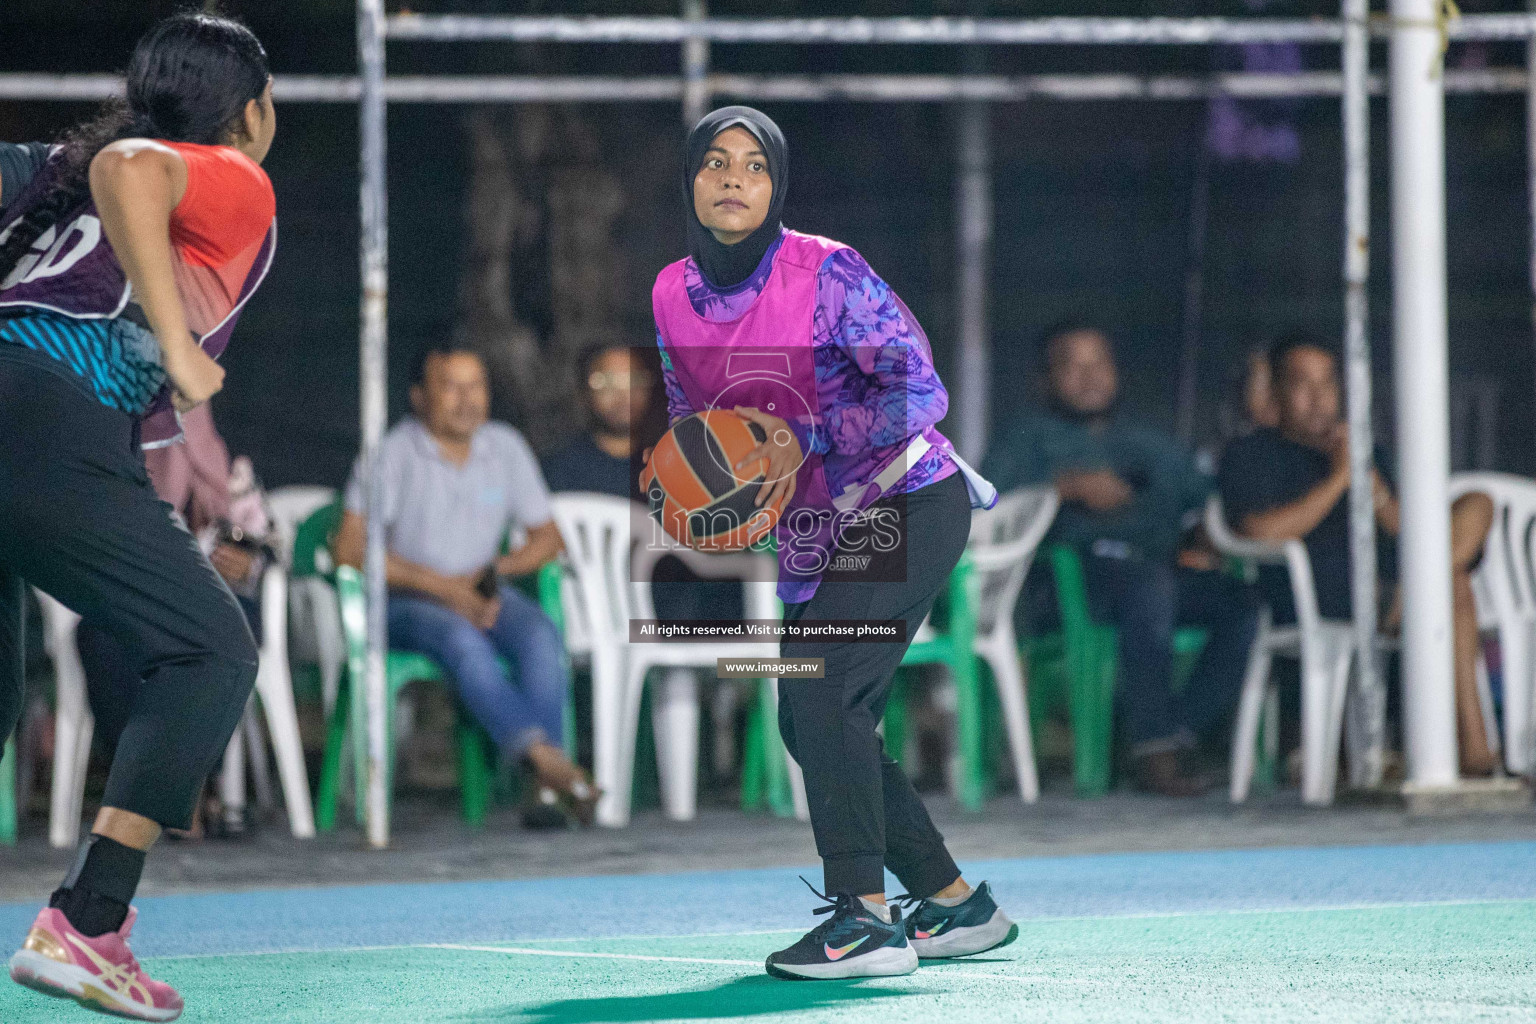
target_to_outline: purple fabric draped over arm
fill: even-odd
[[[675,424],[678,420],[690,415],[694,412],[679,382],[664,340],[658,330],[657,338],[668,410],[668,425]]]
[[[824,430],[818,433],[818,451],[850,455],[899,443],[943,419],[948,409],[948,393],[937,375],[929,351],[894,293],[855,250],[844,248],[830,255],[819,270],[817,289],[818,300],[813,329],[817,344],[818,376],[825,382],[840,376],[836,402],[822,408]],[[849,363],[837,368],[819,364],[842,355]]]

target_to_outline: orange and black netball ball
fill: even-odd
[[[712,552],[738,552],[759,540],[775,526],[782,511],[783,500],[758,508],[753,504],[766,478],[767,460],[762,458],[738,471],[734,465],[766,439],[764,429],[731,411],[718,409],[697,413],[679,421],[657,442],[641,480],[646,492],[650,513],[674,539],[697,550]]]

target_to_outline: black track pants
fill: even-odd
[[[134,419],[99,402],[45,357],[0,344],[0,716],[0,728],[13,728],[22,683],[12,651],[18,646],[20,579],[40,588],[119,641],[140,683],[119,716],[122,722],[103,804],[143,815],[166,827],[189,828],[195,798],[239,721],[256,676],[257,650],[234,596],[152,488],[138,450]]]
[[[899,517],[900,548],[884,553],[863,549],[875,560],[857,574],[827,575],[809,601],[786,606],[784,620],[906,620],[906,641],[901,643],[783,642],[782,658],[825,658],[825,679],[781,679],[779,721],[784,743],[803,771],[817,849],[824,862],[824,883],[828,894],[873,894],[885,890],[883,868],[888,866],[910,893],[926,897],[952,883],[960,873],[903,769],[886,754],[876,728],[883,714],[893,676],[910,642],[957,563],[967,540],[971,509],[963,478],[958,474],[875,506],[886,507]]]

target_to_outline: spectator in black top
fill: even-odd
[[[665,428],[665,422],[652,414],[666,411],[656,392],[660,377],[648,363],[656,349],[636,350],[617,343],[586,348],[578,360],[578,391],[588,430],[544,462],[544,475],[550,491],[592,491],[646,502],[638,487],[639,461],[631,462],[642,446],[652,444]],[[653,574],[652,595],[659,618],[739,620],[743,613],[740,583],[733,581],[702,580],[674,556],[660,559]]]
[[[1348,432],[1344,421],[1336,358],[1321,342],[1302,333],[1281,338],[1271,350],[1272,379],[1280,416],[1277,429],[1261,429],[1232,443],[1222,461],[1218,482],[1229,523],[1242,535],[1269,543],[1301,538],[1308,549],[1321,616],[1343,620],[1352,617],[1348,492],[1350,480]],[[1476,492],[1457,500],[1451,511],[1457,710],[1462,772],[1487,775],[1494,762],[1485,734],[1476,686],[1477,625],[1469,574],[1480,556],[1492,522],[1493,505],[1488,496]],[[1378,536],[1378,566],[1384,594],[1383,628],[1394,632],[1400,622],[1400,596],[1396,587],[1395,539],[1400,529],[1400,508],[1378,451],[1372,475]],[[1280,567],[1267,567],[1259,579],[1278,621],[1294,621],[1294,609],[1286,574]]]

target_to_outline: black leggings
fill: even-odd
[[[140,684],[120,714],[121,724],[103,803],[148,817],[165,827],[189,828],[195,798],[239,721],[256,676],[257,650],[236,599],[149,483],[131,416],[104,406],[44,356],[0,344],[0,737],[9,736],[19,710],[22,678],[16,670],[23,580],[46,592],[119,641]]]
[[[951,884],[960,873],[902,767],[886,754],[875,728],[882,718],[894,671],[964,550],[971,514],[968,491],[959,472],[938,482],[872,506],[895,512],[902,544],[888,552],[870,551],[872,561],[856,573],[825,576],[810,601],[785,606],[784,620],[905,620],[906,642],[783,642],[782,658],[824,658],[825,678],[780,680],[779,722],[785,745],[802,769],[817,848],[824,862],[824,883],[828,893],[866,895],[885,891],[883,868],[887,866],[910,893],[926,897]]]

